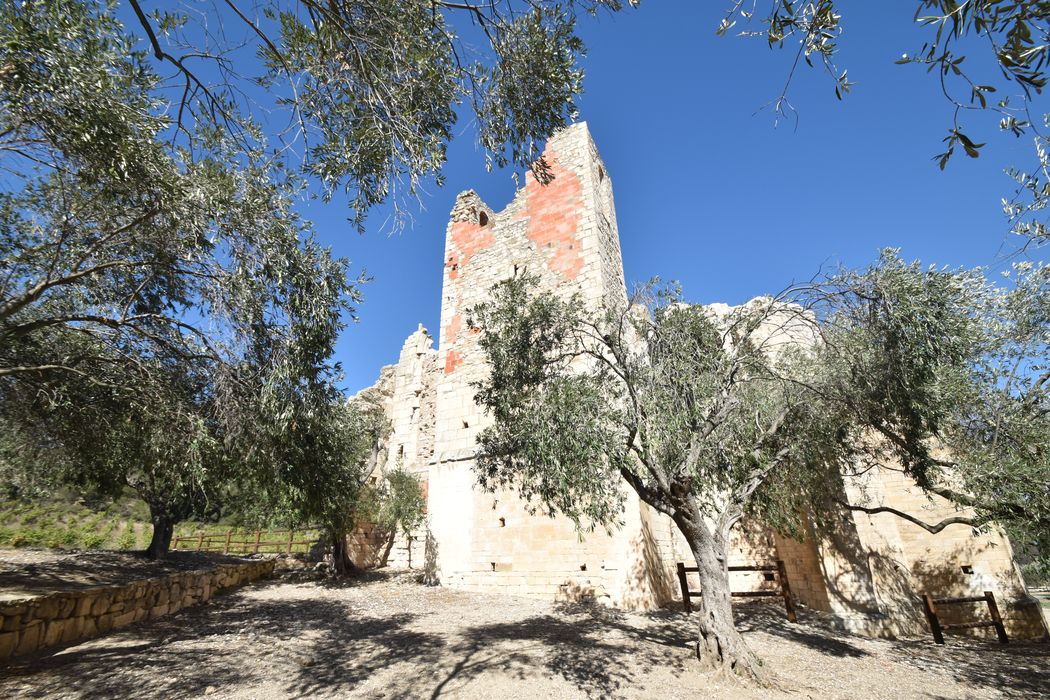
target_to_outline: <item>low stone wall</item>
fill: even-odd
[[[20,600],[12,600],[0,602],[0,660],[74,642],[103,634],[145,619],[153,619],[207,600],[218,591],[239,586],[272,574],[275,562],[270,559],[220,566],[214,569],[175,573],[161,577],[137,580],[126,584],[93,587],[66,591]]]

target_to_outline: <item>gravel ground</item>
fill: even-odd
[[[438,698],[674,698],[691,697],[742,698],[973,698],[1050,696],[1050,645],[968,642],[953,638],[945,648],[927,641],[887,642],[829,632],[816,615],[803,611],[798,625],[787,624],[779,607],[759,602],[738,606],[738,621],[750,645],[762,657],[777,687],[771,689],[748,687],[698,673],[689,645],[693,626],[678,610],[635,615],[588,605],[562,605],[520,597],[465,593],[420,586],[411,574],[373,574],[344,586],[276,581],[253,585],[200,606],[54,653],[0,667],[0,697],[19,698]]]
[[[134,577],[145,578],[183,571],[211,568],[221,564],[245,561],[241,558],[213,553],[179,551],[170,553],[164,561],[153,561],[131,551],[98,551],[70,552],[24,549],[0,549],[0,600],[21,598],[58,591],[125,582]]]

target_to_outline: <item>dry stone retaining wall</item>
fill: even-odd
[[[66,591],[20,600],[3,601],[0,605],[0,660],[74,642],[107,633],[145,619],[153,619],[208,600],[217,591],[240,586],[273,573],[275,561],[270,559],[222,566],[210,570],[175,573],[161,577],[138,580],[126,584],[102,586]]]

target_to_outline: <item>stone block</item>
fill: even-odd
[[[90,593],[83,595],[76,600],[76,604],[72,616],[77,617],[82,617],[90,614],[94,600]]]
[[[20,614],[6,615],[0,618],[0,631],[5,632],[9,632],[14,631],[22,627],[22,618],[24,613],[18,613]]]
[[[129,611],[118,614],[113,618],[113,628],[119,629],[133,623],[136,619],[136,611],[134,610]]]
[[[65,597],[59,598],[59,610],[57,616],[59,618],[67,618],[73,615],[76,608],[78,598],[74,595]]]
[[[22,655],[34,652],[39,648],[43,631],[43,625],[38,624],[22,629],[19,633],[17,645],[15,649],[15,655]]]
[[[69,644],[83,637],[84,623],[84,618],[73,617],[66,619],[61,641],[62,644]]]
[[[31,615],[38,620],[51,620],[58,616],[61,607],[61,603],[60,599],[54,596],[47,596],[37,600]]]
[[[114,628],[115,614],[108,613],[96,617],[96,629],[99,634],[105,634]]]
[[[87,638],[94,637],[99,633],[96,618],[89,616],[82,618],[83,623],[82,628],[82,637]]]
[[[14,654],[17,647],[18,639],[18,632],[5,632],[0,634],[0,660],[9,658]]]
[[[91,615],[95,617],[99,617],[107,612],[111,604],[112,600],[111,595],[107,593],[100,593],[95,598],[91,606]]]

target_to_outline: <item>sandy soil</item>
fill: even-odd
[[[46,594],[54,591],[125,582],[134,577],[142,578],[159,576],[175,572],[211,568],[224,563],[233,563],[245,560],[236,557],[212,553],[179,551],[170,553],[167,559],[160,562],[149,560],[136,553],[125,551],[102,551],[70,552],[23,549],[0,549],[0,600],[8,600]]]
[[[257,584],[200,606],[54,653],[0,667],[0,697],[23,698],[439,698],[673,698],[696,697],[737,698],[973,698],[1050,696],[1050,645],[967,642],[954,637],[945,648],[926,641],[889,642],[837,634],[827,630],[815,614],[803,612],[798,625],[787,624],[780,607],[760,602],[738,606],[738,618],[749,644],[760,654],[779,687],[774,690],[746,687],[698,673],[689,646],[694,627],[682,612],[669,610],[637,615],[584,605],[560,605],[526,598],[465,593],[420,586],[411,574],[383,574],[339,586],[276,581]]]

